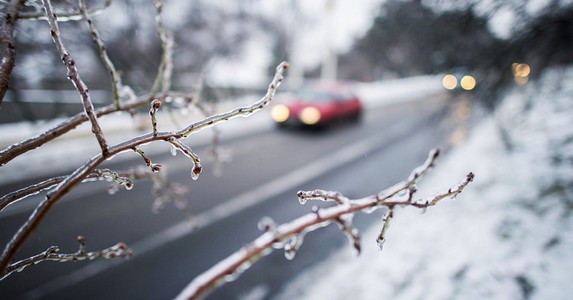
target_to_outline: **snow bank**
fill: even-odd
[[[496,120],[489,118],[474,128],[468,140],[439,161],[436,169],[422,183],[419,190],[436,192],[443,188],[453,185],[469,171],[476,173],[476,179],[456,201],[445,201],[422,216],[419,210],[408,208],[398,210],[388,233],[388,239],[382,252],[378,251],[374,241],[379,230],[376,226],[363,233],[363,254],[356,258],[350,246],[337,252],[329,259],[294,279],[277,298],[282,299],[569,299],[573,292],[573,287],[570,283],[573,273],[573,223],[571,215],[573,205],[573,120],[573,67],[565,70],[552,70],[536,83],[514,90],[508,94]],[[514,151],[508,152],[500,136],[499,123],[507,132]]]

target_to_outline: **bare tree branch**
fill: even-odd
[[[360,251],[360,239],[357,230],[352,227],[350,220],[355,213],[386,207],[388,211],[383,221],[383,228],[387,228],[390,217],[396,205],[423,208],[435,205],[444,198],[457,196],[474,178],[473,173],[469,173],[463,181],[454,188],[429,199],[421,201],[413,201],[410,187],[420,179],[433,165],[439,151],[432,151],[424,164],[412,172],[409,179],[378,194],[355,200],[348,200],[338,193],[319,190],[298,193],[299,200],[304,204],[307,200],[334,201],[336,206],[321,209],[313,208],[313,212],[300,217],[288,223],[277,226],[268,218],[264,218],[259,224],[259,228],[265,232],[252,242],[232,254],[192,280],[175,299],[197,299],[202,297],[225,281],[231,281],[235,279],[261,257],[269,253],[274,248],[284,248],[286,258],[292,258],[302,243],[302,239],[306,233],[326,226],[333,222],[337,222],[356,250]],[[385,195],[383,199],[379,197]]]
[[[15,64],[15,57],[14,30],[19,11],[25,1],[23,0],[11,0],[7,5],[5,18],[2,21],[0,29],[0,104],[0,108],[8,88],[8,86],[12,71]]]
[[[68,71],[68,77],[80,94],[81,96],[84,111],[91,123],[92,130],[101,148],[103,156],[107,156],[109,153],[108,146],[98,122],[91,99],[88,88],[81,79],[74,61],[64,46],[61,39],[56,15],[53,11],[50,0],[43,0],[46,13],[51,30],[51,35],[62,60]]]

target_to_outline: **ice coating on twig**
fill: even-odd
[[[120,242],[113,246],[102,250],[90,252],[86,251],[86,239],[82,236],[78,236],[77,238],[79,245],[78,251],[74,253],[64,254],[59,253],[60,249],[56,246],[49,247],[46,251],[28,258],[13,263],[8,266],[6,271],[0,279],[1,280],[15,272],[20,272],[25,268],[31,265],[34,265],[44,261],[55,261],[62,262],[73,261],[92,260],[98,258],[103,258],[107,259],[114,258],[128,258],[132,256],[132,250],[125,244]]]
[[[176,149],[180,151],[187,157],[191,159],[194,165],[194,166],[191,172],[191,176],[193,180],[197,180],[199,176],[202,171],[202,166],[200,162],[200,158],[193,151],[189,146],[174,138],[170,138],[168,142],[172,144]]]

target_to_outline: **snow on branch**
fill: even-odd
[[[297,192],[301,204],[314,200],[334,202],[334,206],[323,208],[313,207],[312,212],[287,223],[277,226],[270,218],[266,217],[261,220],[258,227],[265,232],[252,242],[238,250],[197,277],[186,286],[177,297],[177,299],[196,299],[204,296],[213,289],[225,282],[234,280],[260,258],[268,254],[274,249],[283,249],[287,259],[292,259],[302,244],[305,234],[336,222],[358,253],[361,249],[360,236],[357,229],[352,226],[352,217],[359,212],[367,213],[384,207],[388,209],[382,221],[382,231],[377,240],[379,244],[384,241],[384,234],[393,215],[396,206],[411,206],[424,209],[437,204],[441,199],[457,197],[474,178],[473,173],[469,173],[463,181],[453,188],[428,199],[418,200],[413,200],[415,190],[414,186],[427,171],[432,167],[439,154],[438,150],[433,150],[424,164],[414,170],[407,180],[396,185],[378,194],[359,199],[350,200],[339,193],[320,190]]]

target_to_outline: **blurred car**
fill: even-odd
[[[271,110],[271,118],[281,127],[287,126],[298,127],[320,127],[346,121],[356,122],[360,120],[363,109],[362,103],[358,97],[352,93],[348,87],[337,85],[324,86],[311,86],[299,89],[284,100],[273,106]]]

